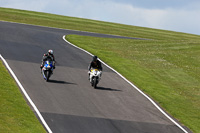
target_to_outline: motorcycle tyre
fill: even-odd
[[[93,81],[93,86],[96,90],[97,84],[97,78],[94,78]]]
[[[46,80],[48,83],[50,76],[50,71],[46,71]]]

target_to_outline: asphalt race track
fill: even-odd
[[[97,89],[92,88],[88,80],[87,68],[92,57],[84,52],[68,44],[62,39],[63,35],[73,34],[103,37],[117,37],[119,36],[114,36],[75,31],[66,30],[43,27],[13,23],[4,22],[0,22],[0,53],[6,60],[33,101],[37,107],[52,131],[55,133],[180,133],[184,132],[180,129],[168,119],[148,100],[119,76],[108,68],[103,65],[104,71],[100,82]],[[50,79],[50,82],[46,82],[43,78],[40,72],[40,65],[43,54],[47,52],[48,49],[53,49],[57,63],[54,73]]]

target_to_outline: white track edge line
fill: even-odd
[[[71,29],[67,29],[54,27],[45,26],[41,25],[37,25],[25,23],[14,22],[10,21],[0,20],[0,22],[5,22],[10,23],[23,25],[32,26],[44,28],[55,29],[60,30],[71,31],[84,33],[97,34],[107,35],[119,37],[125,37],[127,36],[123,36],[111,34],[98,33],[96,32],[84,31]],[[145,38],[137,38],[140,39],[147,39]]]
[[[114,37],[127,37],[127,39],[132,39],[147,40],[151,40],[153,39],[142,38],[132,37],[124,36],[113,34],[100,33],[96,32],[84,31],[72,29],[68,29],[53,27],[45,26],[41,25],[37,25],[25,23],[14,22],[10,21],[0,20],[0,22],[5,22],[10,23],[23,25],[32,26],[43,28],[55,29],[59,30],[68,31],[78,32],[85,33],[93,34],[106,35],[113,36]],[[122,39],[124,38],[120,38]]]
[[[188,133],[184,128],[175,121],[167,114],[157,105],[154,101],[143,92],[137,87],[132,83],[129,81],[123,76],[118,72],[111,67],[101,60],[99,59],[102,63],[113,71],[117,74],[127,82],[134,88],[139,92],[151,102],[160,112],[164,115],[172,122],[178,127],[185,133]],[[81,50],[92,56],[94,55],[89,52],[73,44],[65,39],[66,34],[65,36],[64,34],[63,39],[64,41],[77,48],[80,50]]]
[[[5,59],[4,59],[2,55],[0,53],[0,57],[3,62],[13,77],[17,83],[21,90],[25,96],[26,98],[29,102],[36,112],[41,121],[49,133],[53,133],[49,127],[39,111],[36,106],[33,102],[29,96],[20,82],[13,71],[12,70]]]

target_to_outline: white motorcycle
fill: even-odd
[[[96,88],[98,83],[99,83],[100,79],[101,79],[102,71],[100,71],[97,69],[92,69],[89,71],[90,77],[89,78],[91,85],[95,88]]]

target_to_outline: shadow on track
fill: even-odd
[[[101,90],[114,91],[121,91],[123,90],[114,89],[110,88],[100,87],[97,86],[96,88],[97,90]]]
[[[47,82],[52,83],[65,84],[69,84],[78,85],[76,83],[72,83],[63,81],[55,80],[50,80]]]

